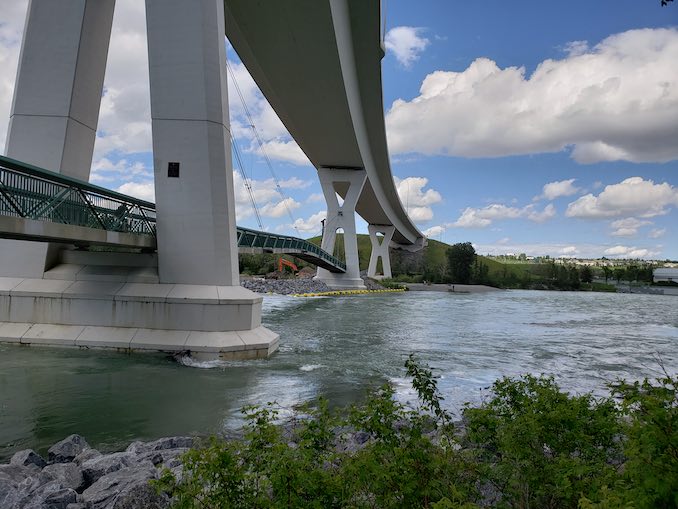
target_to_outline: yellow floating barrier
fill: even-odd
[[[364,294],[383,293],[392,293],[403,292],[406,290],[403,288],[401,289],[392,289],[370,290],[345,290],[321,292],[310,293],[296,294],[291,295],[297,297],[312,297],[335,296],[343,296]]]

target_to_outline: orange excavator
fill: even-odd
[[[294,263],[287,260],[281,257],[280,259],[279,257],[278,267],[278,271],[282,273],[283,271],[283,267],[286,266],[291,268],[295,273],[299,270],[297,266]]]

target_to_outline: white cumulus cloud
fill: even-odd
[[[495,221],[501,220],[525,218],[535,222],[543,222],[548,220],[555,216],[556,212],[555,208],[552,204],[548,204],[542,211],[536,209],[534,205],[528,205],[521,208],[494,203],[481,208],[467,207],[452,226],[463,228],[484,228],[489,226]]]
[[[386,34],[384,43],[387,50],[393,53],[396,58],[404,67],[408,68],[415,62],[430,43],[428,39],[421,36],[423,29],[418,27],[402,26],[391,28]]]
[[[645,248],[640,248],[633,246],[618,245],[613,247],[609,248],[604,251],[604,254],[609,257],[620,258],[629,258],[633,259],[638,258],[651,258],[659,255],[662,251]]]
[[[260,209],[260,214],[265,217],[278,218],[283,216],[300,207],[300,204],[292,198],[289,197],[275,203],[265,203]]]
[[[155,202],[155,190],[153,182],[128,182],[123,184],[116,189],[118,192],[151,202]]]
[[[320,211],[305,219],[299,218],[295,220],[291,227],[297,231],[301,233],[312,234],[319,234],[322,230],[322,220],[325,219],[327,214],[326,211]]]
[[[440,235],[446,231],[445,227],[440,225],[436,225],[427,229],[422,232],[425,236],[429,238],[436,237]]]
[[[657,228],[658,229],[653,229],[648,233],[648,237],[654,239],[659,238],[665,235],[667,230],[664,228],[659,229]]]
[[[565,196],[570,196],[575,194],[581,189],[574,185],[575,179],[567,179],[567,180],[551,182],[544,185],[541,194],[534,199],[537,200],[544,199],[551,200]]]
[[[646,218],[666,214],[671,206],[678,206],[678,189],[667,183],[656,184],[651,180],[646,180],[641,177],[631,177],[617,184],[607,185],[599,195],[587,194],[570,203],[566,211],[566,216],[591,219],[635,216]]]
[[[560,255],[563,256],[576,256],[579,252],[578,248],[575,246],[566,246],[560,250]]]
[[[664,162],[678,158],[678,66],[678,28],[632,30],[610,36],[589,50],[579,43],[564,59],[543,61],[529,77],[523,67],[501,68],[489,58],[477,58],[462,72],[436,70],[424,79],[418,96],[410,100],[396,99],[386,115],[389,146],[394,153],[416,152],[427,155],[448,155],[472,157],[496,157],[519,154],[554,152],[573,147],[572,157],[580,163],[619,160],[642,162]]]
[[[421,222],[430,221],[433,217],[433,210],[430,206],[442,201],[442,197],[439,192],[433,189],[424,189],[428,184],[428,179],[424,177],[409,177],[402,179],[394,176],[394,182],[401,201],[411,219],[416,222]]]
[[[290,212],[301,206],[297,201],[289,197],[282,197],[274,179],[258,180],[248,178],[248,183],[258,209],[261,216],[277,218],[287,214],[288,208]],[[254,211],[250,194],[240,172],[234,170],[233,175],[235,199],[236,217],[240,220],[253,216]],[[295,177],[278,181],[282,189],[302,189],[307,187],[312,183]]]
[[[652,224],[652,222],[645,220],[641,220],[631,217],[612,221],[610,225],[613,230],[611,234],[612,236],[629,237],[637,235],[639,228],[646,225]]]

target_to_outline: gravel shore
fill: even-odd
[[[284,295],[327,292],[333,290],[324,283],[310,278],[288,279],[279,279],[243,278],[240,285],[257,293],[267,294],[272,293]],[[364,278],[365,284],[368,290],[379,289],[384,288],[376,282],[368,278]]]

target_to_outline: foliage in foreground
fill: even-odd
[[[444,409],[433,373],[410,357],[405,365],[419,400],[414,408],[395,401],[393,387],[386,385],[371,393],[364,404],[333,413],[324,399],[298,412],[292,423],[277,425],[278,413],[275,404],[244,409],[246,421],[243,439],[226,441],[214,438],[209,443],[186,454],[182,479],[167,470],[155,486],[174,497],[176,508],[344,508],[401,508],[468,509],[477,507],[536,508],[666,508],[678,506],[678,378],[666,375],[655,382],[618,383],[611,386],[611,398],[595,399],[590,394],[574,396],[562,392],[551,377],[526,375],[518,379],[505,378],[494,383],[492,397],[477,408],[465,407],[461,426],[454,427],[450,414]]]

